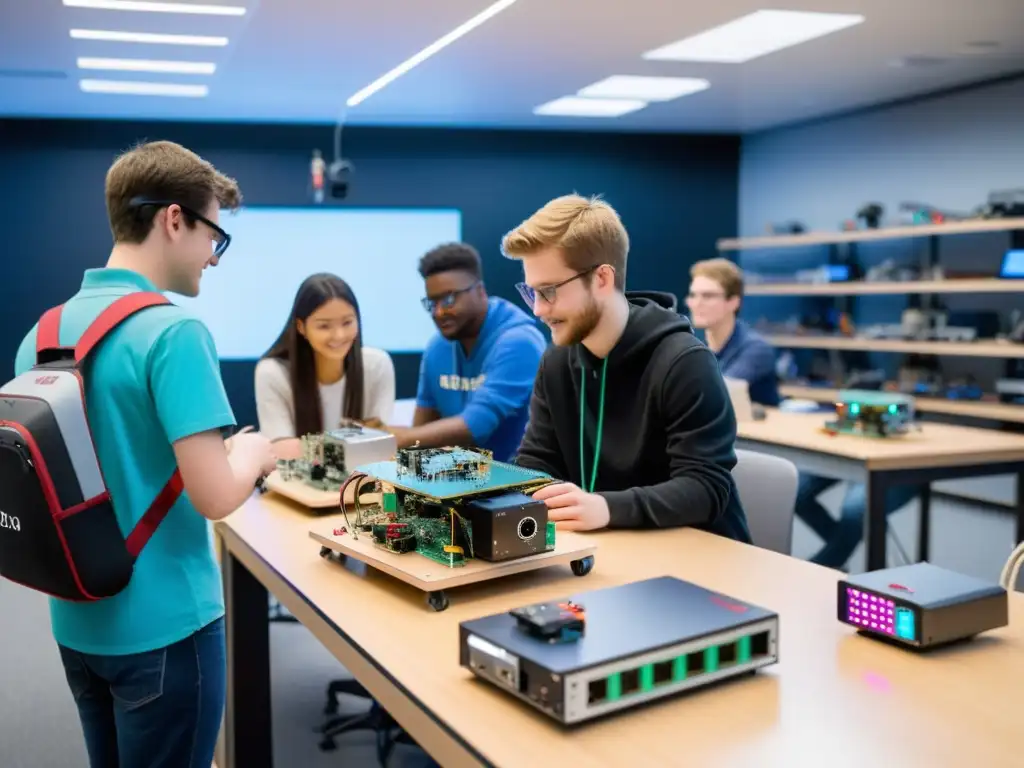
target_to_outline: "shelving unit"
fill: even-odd
[[[993,278],[975,278],[955,279],[939,280],[899,281],[856,281],[814,284],[808,283],[768,283],[747,285],[743,293],[748,296],[842,296],[865,295],[935,294],[989,293],[1024,293],[1024,280],[1012,280]]]
[[[928,238],[927,262],[932,268],[939,264],[939,239],[944,236],[1010,232],[1011,247],[1024,247],[1024,217],[946,222],[941,224],[906,226],[850,231],[821,232],[741,238],[726,238],[718,241],[718,249],[723,252],[779,248],[828,247],[828,263],[840,263],[853,257],[856,244],[889,240]],[[1024,294],[1024,281],[986,277],[893,281],[873,281],[859,280],[830,283],[750,283],[745,288],[745,296],[808,297],[834,297],[847,302],[858,296],[883,295],[921,295],[930,303],[939,294]],[[1024,344],[994,339],[986,339],[969,342],[941,341],[916,341],[885,338],[830,336],[802,333],[769,332],[763,335],[778,349],[810,349],[946,356],[1005,360],[1008,369],[1012,361],[1024,359]],[[918,411],[991,420],[1006,423],[1024,424],[1024,406],[992,402],[952,400],[938,397],[916,397]],[[780,390],[784,396],[828,402],[836,397],[838,389],[783,385]]]
[[[995,340],[986,340],[971,342],[929,341],[910,341],[871,338],[773,334],[768,333],[763,336],[777,348],[791,348],[899,353],[1009,359],[1024,358],[1024,344]]]
[[[724,239],[717,240],[717,248],[721,251],[737,251],[755,249],[812,246],[911,238],[1019,230],[1024,230],[1024,218],[1004,218],[957,221],[939,224],[906,226],[847,231],[825,232],[811,232],[789,235],[769,235],[757,237]]]

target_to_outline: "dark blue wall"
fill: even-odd
[[[550,198],[566,193],[601,194],[621,213],[632,240],[628,277],[628,288],[669,290],[684,298],[690,264],[715,255],[715,239],[736,234],[739,140],[733,137],[351,128],[343,133],[343,155],[356,165],[355,184],[342,206],[441,206],[461,209],[465,240],[481,250],[489,292],[518,301],[513,284],[522,277],[520,265],[502,259],[498,250],[501,236]],[[0,355],[11,369],[18,342],[45,309],[76,292],[84,269],[104,264],[111,246],[103,199],[104,174],[116,154],[139,140],[170,139],[186,145],[238,180],[247,203],[266,205],[308,204],[309,159],[314,146],[330,154],[333,130],[329,127],[54,121],[0,121],[0,177],[4,278],[0,285]],[[255,423],[251,363],[223,363],[224,378],[240,423]],[[396,356],[399,397],[413,396],[419,356]],[[245,265],[226,261],[224,267],[243,270]],[[381,275],[381,289],[386,293],[387,275]]]

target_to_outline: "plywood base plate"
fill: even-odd
[[[450,568],[415,552],[396,554],[380,548],[375,545],[369,532],[360,532],[357,539],[347,532],[335,536],[336,525],[320,525],[310,529],[310,536],[321,545],[321,556],[352,557],[374,568],[428,593],[428,604],[437,611],[444,610],[448,605],[447,590],[518,573],[559,565],[569,565],[576,576],[584,576],[593,568],[596,543],[578,533],[558,531],[556,537],[556,548],[552,551],[499,563],[493,563],[477,559],[470,559],[462,566]]]
[[[311,509],[338,512],[340,511],[338,491],[326,491],[317,489],[300,480],[284,480],[278,471],[274,471],[265,480],[265,486],[268,491],[274,492]],[[366,492],[373,486],[363,482],[360,502],[366,505],[380,503],[380,494]],[[352,511],[354,489],[351,485],[346,491],[346,506]]]

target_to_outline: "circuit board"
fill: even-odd
[[[293,459],[278,459],[277,469],[283,481],[297,481],[320,491],[337,492],[351,472],[350,465],[393,456],[395,452],[395,438],[388,433],[363,427],[357,424],[346,423],[333,430],[322,433],[305,435],[301,439],[301,456]]]
[[[459,448],[421,449],[422,458],[413,466],[404,466],[400,461],[382,461],[359,466],[356,470],[402,490],[435,500],[452,500],[495,491],[539,486],[551,482],[552,478],[544,473],[494,460],[485,453]],[[399,454],[412,454],[410,450]]]

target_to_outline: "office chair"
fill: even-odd
[[[732,472],[738,491],[741,503],[746,513],[753,543],[757,546],[787,555],[791,554],[795,502],[798,488],[798,470],[791,461],[768,454],[741,449],[736,449],[737,463]]]
[[[376,735],[377,756],[380,766],[385,767],[395,746],[399,744],[418,746],[388,713],[375,701],[367,690],[354,679],[341,679],[330,682],[327,691],[327,703],[324,709],[328,719],[315,730],[323,736],[319,746],[322,751],[334,751],[337,747],[335,738],[351,731],[364,730],[373,730]],[[337,697],[342,694],[348,694],[371,701],[368,712],[352,715],[338,716],[339,703]]]

